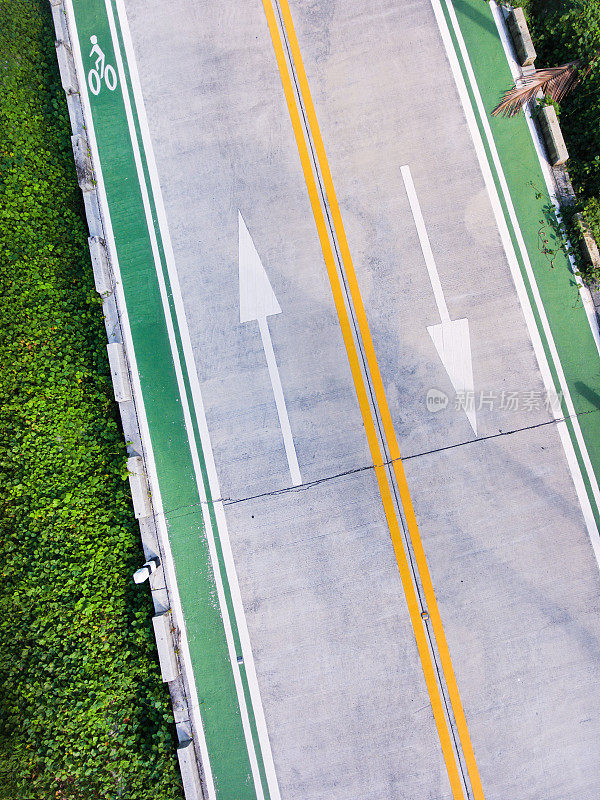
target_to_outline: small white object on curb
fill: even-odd
[[[145,562],[142,567],[135,571],[133,575],[133,579],[136,584],[142,584],[155,572],[160,564],[160,561],[158,557],[154,557]]]
[[[126,359],[123,344],[114,342],[107,345],[107,350],[115,398],[118,403],[125,402],[132,400],[132,394]]]
[[[139,456],[132,456],[127,461],[127,468],[132,497],[134,512],[136,519],[140,519],[150,516],[152,510],[146,477],[142,458]]]
[[[172,632],[171,617],[169,611],[152,618],[156,641],[162,680],[167,683],[178,677],[179,673],[179,668],[177,659],[174,648]]]

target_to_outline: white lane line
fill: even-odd
[[[279,372],[276,361],[267,319],[266,317],[260,317],[258,323],[262,342],[265,353],[268,369],[283,437],[285,449],[293,485],[300,486],[302,481],[285,400]]]
[[[144,458],[151,491],[155,517],[166,559],[165,565],[172,612],[180,633],[180,654],[189,676],[190,708],[191,721],[202,758],[202,768],[210,800],[217,800],[195,682],[189,646],[168,531],[165,518],[153,449],[136,359],[110,213],[90,104],[72,0],[65,0],[68,24],[74,34],[70,39],[74,58],[79,76],[79,82],[86,123],[86,133],[92,156],[99,200],[102,213],[103,225],[115,280],[115,291],[124,341],[131,372],[136,411],[144,450]]]
[[[184,417],[187,436],[189,441],[197,487],[199,492],[207,539],[223,624],[240,710],[240,714],[254,782],[258,800],[264,800],[262,785],[245,696],[225,594],[207,500],[205,493],[200,460],[194,434],[191,415],[186,393],[182,369],[177,349],[174,327],[169,308],[167,290],[162,270],[150,204],[127,87],[123,63],[111,4],[111,0],[105,0],[110,30],[120,79],[126,114],[146,219],[167,327]]]
[[[240,304],[240,322],[257,321],[264,350],[284,443],[285,450],[293,485],[300,486],[302,481],[283,390],[268,325],[267,316],[282,314],[282,312],[254,243],[241,214],[238,209],[239,245],[239,282]]]
[[[474,383],[468,319],[451,320],[445,299],[439,275],[409,165],[403,165],[401,171],[427,269],[441,320],[440,324],[432,325],[427,328],[438,354],[456,392],[474,433],[477,434],[476,415],[474,404]]]
[[[401,166],[401,172],[408,197],[423,254],[439,313],[442,322],[450,322],[450,317],[430,242],[410,169],[408,165]]]
[[[556,389],[511,238],[477,123],[440,0],[431,0],[434,12],[461,101],[507,258],[546,390],[553,397]],[[588,474],[593,493],[598,504],[600,495],[563,372],[524,243],[494,142],[465,45],[451,4],[446,1],[477,103],[510,216],[513,223],[538,311],[551,353],[555,362],[555,367]],[[570,469],[596,558],[600,566],[600,542],[597,526],[570,435],[558,403],[552,403],[552,410]]]
[[[533,118],[530,104],[524,107],[524,112],[540,164],[549,196],[554,206],[557,217],[561,221],[560,204],[556,194],[556,186],[553,179],[551,168],[547,160],[545,148],[541,138],[540,131]],[[568,256],[584,307],[596,346],[600,355],[600,329],[590,290],[582,281],[577,271],[577,267],[573,255],[569,253]],[[490,0],[490,5],[511,72],[515,81],[521,77],[521,73],[507,29],[506,24],[502,11],[494,0]]]
[[[128,20],[123,0],[116,0],[138,118],[157,215],[176,314],[200,437],[212,498],[220,498],[221,494],[197,371],[175,261],[150,133]],[[214,507],[229,587],[235,615],[255,721],[271,800],[280,800],[281,796],[274,764],[244,609],[232,552],[227,524],[222,500],[214,500]],[[234,674],[239,674],[237,658],[233,664]],[[203,485],[200,480],[199,489],[206,500]],[[208,515],[208,508],[205,502],[203,507]],[[259,797],[263,797],[261,785]]]

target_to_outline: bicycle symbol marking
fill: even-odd
[[[117,84],[117,77],[115,69],[109,64],[105,64],[105,55],[97,43],[97,36],[93,34],[90,38],[92,45],[92,49],[90,53],[90,57],[96,56],[95,63],[95,67],[90,70],[88,74],[88,84],[92,93],[97,96],[101,89],[103,79],[109,91],[114,91]]]

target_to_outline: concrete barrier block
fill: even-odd
[[[553,106],[544,106],[538,110],[538,118],[547,148],[550,163],[554,166],[562,165],[568,160],[569,156],[559,123],[556,112]]]
[[[194,741],[190,740],[186,742],[183,742],[178,746],[177,753],[183,785],[186,800],[202,800],[202,791],[200,777],[193,742]]]
[[[87,140],[81,135],[75,135],[71,137],[78,182],[81,189],[84,193],[92,191],[95,187],[95,182],[90,152]]]
[[[596,268],[600,267],[600,252],[598,245],[589,228],[582,214],[576,214],[575,217],[581,233],[580,248],[583,259],[588,264]]]
[[[95,187],[90,191],[83,191],[83,198],[89,234],[94,237],[103,237],[104,232],[98,198],[98,193]]]
[[[174,714],[176,732],[179,744],[186,744],[193,738],[193,734],[191,722],[187,713],[187,704],[185,700],[185,695],[182,683],[178,684],[174,683],[169,686],[173,707],[175,713],[175,706],[178,705],[177,715]]]
[[[154,616],[152,620],[157,646],[161,675],[163,682],[170,682],[179,676],[179,667],[174,647],[170,612],[167,612],[162,614]]]
[[[96,291],[103,297],[111,293],[113,289],[105,243],[100,237],[94,236],[87,239],[91,257],[94,280]]]
[[[77,132],[81,132],[85,130],[79,94],[66,94],[67,107],[72,131]]]
[[[62,86],[67,95],[78,93],[78,84],[71,52],[69,48],[64,41],[57,41],[55,44]]]
[[[127,467],[135,517],[139,519],[151,516],[152,510],[147,481],[142,458],[138,456],[132,456],[127,461]]]
[[[132,399],[132,394],[131,387],[124,349],[121,343],[115,342],[107,345],[107,349],[112,380],[115,398],[119,403],[128,401]]]
[[[526,21],[523,9],[519,7],[511,10],[508,16],[507,21],[508,28],[514,43],[516,54],[520,64],[524,67],[532,65],[536,58],[536,54]]]
[[[139,432],[137,415],[133,403],[122,403],[119,407],[121,422],[126,444],[128,451],[128,455],[134,455],[142,450],[141,438]],[[107,300],[104,304],[105,309],[111,305]],[[105,321],[107,316],[105,312]]]
[[[170,607],[170,603],[167,589],[163,587],[158,589],[152,589],[152,599],[155,611],[158,614],[166,612]]]
[[[57,41],[68,42],[69,38],[66,22],[66,17],[62,0],[51,0],[51,10],[54,26],[56,38]]]

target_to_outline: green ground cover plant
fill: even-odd
[[[0,717],[0,797],[4,800],[92,800],[96,798],[135,800],[175,800],[182,797],[175,752],[174,729],[168,692],[160,679],[151,624],[152,604],[146,587],[135,587],[130,576],[143,556],[124,469],[126,455],[109,377],[101,307],[93,288],[82,202],[75,175],[65,99],[59,82],[48,0],[0,0]]]
[[[584,63],[582,81],[560,102],[560,122],[570,156],[568,169],[587,221],[596,239],[600,242],[600,60],[600,0],[514,0],[513,5],[521,5],[524,9],[537,53],[536,65],[542,67],[557,66],[576,59],[581,59]]]

